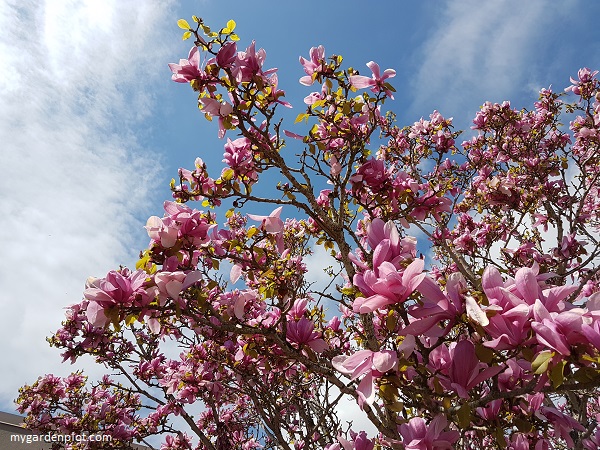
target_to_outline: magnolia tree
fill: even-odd
[[[509,103],[483,105],[473,121],[473,135],[459,145],[451,120],[437,112],[402,129],[382,107],[395,92],[389,81],[396,73],[369,61],[367,77],[342,66],[342,56],[326,57],[324,47],[311,48],[309,59],[299,58],[305,73],[299,82],[310,89],[295,124],[283,127],[279,108],[290,106],[278,84],[276,69],[264,68],[266,52],[252,44],[240,52],[234,22],[215,32],[195,16],[193,26],[180,19],[179,26],[195,41],[187,59],[169,65],[175,82],[189,84],[198,97],[198,106],[208,120],[216,119],[225,150],[221,174],[214,179],[199,157],[191,170],[181,169],[171,184],[174,200],[164,202],[165,216],[148,218],[146,229],[151,240],[134,268],[119,267],[102,278],[88,278],[82,301],[68,308],[66,320],[50,341],[69,362],[89,354],[112,373],[91,384],[80,371],[64,379],[49,374],[22,388],[17,401],[29,427],[40,431],[104,433],[113,437],[104,447],[125,448],[163,434],[161,449],[323,449],[334,450],[488,448],[513,449],[600,448],[600,315],[599,239],[600,217],[600,84],[591,70],[582,68],[564,93],[543,88],[532,110],[514,110]],[[317,285],[308,275],[308,263],[318,245],[331,255],[330,286]],[[340,401],[354,401],[361,416],[352,423],[340,419]],[[267,216],[239,212],[265,202],[274,210]],[[269,195],[258,195],[260,180],[281,179]],[[233,209],[218,208],[226,199]],[[366,423],[378,434],[364,432]]]

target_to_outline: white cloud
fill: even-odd
[[[531,63],[553,27],[573,5],[572,1],[549,6],[548,2],[534,1],[525,2],[513,0],[490,2],[482,2],[475,0],[452,0],[446,2],[438,22],[439,26],[419,50],[418,55],[423,58],[413,84],[414,101],[412,107],[413,112],[424,114],[434,107],[449,116],[462,112],[468,114],[464,119],[469,121],[476,108],[486,100],[499,101],[510,99],[521,89],[526,89],[538,75]]]
[[[0,347],[5,369],[0,394],[0,410],[10,410],[19,386],[35,381],[38,375],[52,372],[63,374],[70,372],[74,367],[60,365],[58,352],[49,348],[44,339],[58,328],[63,317],[63,307],[79,301],[87,275],[101,276],[120,263],[133,263],[139,245],[132,245],[132,239],[140,239],[143,213],[149,196],[150,180],[159,168],[152,150],[142,149],[133,137],[135,126],[151,113],[152,89],[167,60],[163,27],[168,25],[168,2],[98,1],[10,1],[0,3],[0,65],[5,68],[0,84],[0,140],[2,147],[0,167],[0,211],[0,242],[4,263],[0,276]]]

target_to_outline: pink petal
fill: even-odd
[[[362,88],[366,88],[375,85],[375,81],[371,78],[364,76],[358,75],[354,75],[349,77],[350,84],[354,87],[358,89]]]
[[[380,372],[384,373],[392,369],[398,362],[398,358],[396,353],[392,351],[388,350],[384,350],[373,354],[373,367]]]
[[[366,64],[373,73],[375,79],[378,80],[381,78],[380,73],[380,68],[378,64],[373,61],[371,61]]]
[[[151,318],[147,320],[147,323],[148,327],[152,333],[156,334],[160,333],[160,325],[159,321],[155,318]]]
[[[366,298],[358,298],[354,300],[353,306],[353,310],[357,313],[364,314],[372,312],[378,309],[393,303],[389,298],[378,294],[376,294]]]
[[[426,334],[431,329],[441,320],[444,319],[436,315],[414,321],[409,325],[399,332],[400,335],[407,336],[409,335],[418,336],[422,334]]]
[[[381,76],[381,80],[384,80],[388,78],[392,78],[395,77],[396,73],[396,71],[392,69],[386,69],[384,72],[382,78]]]
[[[87,307],[86,312],[86,316],[90,324],[96,327],[104,327],[108,322],[108,317],[105,315],[104,310],[98,303],[94,302],[90,302]]]
[[[420,259],[415,259],[405,270],[403,273],[402,280],[403,285],[407,287],[406,297],[412,293],[421,283],[426,276],[423,272],[424,264],[424,260]]]
[[[235,302],[234,309],[234,315],[240,320],[242,320],[244,315],[245,303],[245,298],[243,295],[239,295]]]
[[[242,272],[242,268],[240,265],[236,264],[232,266],[230,273],[230,281],[232,284],[237,282],[237,281],[241,276]]]
[[[375,392],[372,374],[368,373],[361,381],[358,386],[356,391],[359,395],[359,404],[362,410],[362,404],[365,402],[371,405],[374,403],[375,397]]]
[[[485,269],[482,278],[482,286],[484,291],[489,300],[495,299],[498,300],[502,299],[503,294],[500,288],[505,286],[501,275],[497,268],[490,266]]]
[[[181,287],[182,290],[184,290],[191,286],[202,278],[202,272],[200,271],[192,271],[187,274],[185,278]]]
[[[426,300],[432,301],[436,303],[445,302],[446,298],[437,283],[432,279],[426,276],[419,285],[416,289],[423,295]]]
[[[466,303],[466,311],[467,315],[470,319],[484,327],[489,324],[489,320],[485,312],[481,308],[476,301],[472,296],[468,295],[465,299]]]
[[[182,290],[182,282],[175,280],[173,280],[167,283],[166,284],[166,290],[169,296],[174,299],[177,299]]]
[[[536,334],[536,338],[539,343],[557,351],[562,355],[566,356],[570,355],[570,349],[564,337],[558,330],[554,324],[547,320],[544,320],[545,323],[533,322],[531,326]]]
[[[307,344],[311,349],[317,353],[320,353],[324,351],[329,347],[327,343],[322,339],[318,338],[308,342]]]
[[[502,365],[489,367],[480,372],[478,375],[469,382],[469,389],[473,388],[482,382],[490,378],[491,378],[505,369],[506,368]]]
[[[541,292],[537,279],[536,274],[533,269],[525,267],[518,270],[515,277],[515,282],[517,289],[521,294],[526,302],[531,305],[535,304],[535,300],[541,297]]]

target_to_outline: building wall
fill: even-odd
[[[28,444],[26,441],[30,435],[32,440],[34,435],[30,430],[24,429],[21,425],[23,418],[19,416],[12,414],[0,412],[0,449],[5,450],[51,450],[51,444],[49,443],[32,442]],[[11,436],[18,436],[20,441],[11,441]]]

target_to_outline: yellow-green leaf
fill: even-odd
[[[382,384],[380,387],[380,396],[390,402],[395,402],[397,397],[398,391],[395,387],[389,384]]]
[[[226,27],[227,28],[223,28],[221,31],[222,34],[230,34],[231,32],[231,30],[230,29]]]
[[[385,406],[389,409],[394,412],[400,412],[403,410],[404,406],[403,402],[399,401],[393,403]]]
[[[232,41],[238,41],[241,39],[236,35],[238,34],[233,33],[229,36]]]
[[[224,170],[221,176],[221,177],[224,181],[228,181],[232,179],[234,177],[235,173],[232,168],[227,168],[229,169]]]
[[[528,421],[524,420],[520,418],[514,418],[513,423],[517,428],[520,431],[524,433],[528,433],[532,431],[534,429],[533,428],[532,424]]]
[[[199,23],[200,21],[200,20],[197,16],[193,15],[192,18],[194,22]]]
[[[496,429],[495,434],[496,442],[499,447],[499,448],[503,449],[507,447],[506,441],[505,439],[504,430],[500,427]]]
[[[180,19],[177,21],[177,25],[182,29],[187,30],[191,29],[191,28],[188,22],[184,19]]]
[[[227,23],[227,28],[232,31],[229,32],[231,32],[235,29],[236,25],[236,22],[233,20],[229,20]]]
[[[476,355],[480,361],[489,364],[492,362],[494,354],[493,350],[480,344],[479,344],[477,345],[476,346]]]
[[[543,374],[548,370],[548,366],[550,361],[555,353],[549,350],[544,350],[538,354],[532,363],[532,368],[535,374]]]
[[[192,34],[191,31],[187,31],[183,33],[182,40],[186,40],[190,38]]]
[[[247,236],[248,238],[252,238],[259,230],[255,227],[251,227],[247,232]]]
[[[130,326],[132,324],[137,320],[137,316],[135,315],[130,315],[126,317],[125,322],[126,326]]]
[[[294,123],[297,123],[302,121],[306,119],[307,120],[309,116],[309,115],[305,113],[302,113],[298,115]]]
[[[556,388],[563,384],[564,378],[564,368],[567,362],[563,360],[556,364],[550,371],[550,378],[552,382],[554,388]]]
[[[391,332],[394,331],[397,325],[397,318],[393,316],[388,316],[386,319],[386,326],[387,330]]]
[[[460,408],[457,412],[458,422],[459,426],[464,429],[465,428],[466,428],[470,425],[471,421],[471,408],[469,404],[465,402]]]

